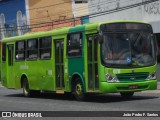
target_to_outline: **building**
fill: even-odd
[[[30,23],[31,31],[41,31],[50,30],[56,28],[73,26],[81,24],[88,23],[89,21],[88,15],[88,4],[87,0],[54,0],[54,3],[53,0],[47,0],[47,2],[44,0],[38,1],[40,0],[28,0],[29,11],[30,19]]]
[[[72,1],[70,0],[47,0],[47,3],[46,0],[28,0],[29,11],[30,21],[30,25],[42,23],[51,22],[55,21],[60,20],[68,19],[72,17]]]
[[[88,16],[88,0],[73,0],[73,6],[72,6],[74,18],[75,17]]]
[[[72,10],[72,0],[47,0],[47,3],[46,0],[28,0],[29,13],[30,27],[31,32],[41,31],[45,31],[50,30],[56,28],[71,26],[73,26],[72,24],[81,24],[79,23],[78,23],[80,20],[76,20],[79,21],[76,23],[72,23],[74,22],[71,20],[69,20],[73,17]]]
[[[19,35],[25,34],[23,33],[27,32],[27,26],[26,11],[25,0],[0,0],[0,39],[4,38],[5,37],[9,37]]]
[[[44,31],[62,27],[74,26],[77,25],[87,23],[89,22],[88,14],[88,4],[87,0],[47,0],[47,3],[46,0],[0,0],[0,39],[4,38],[5,37],[9,37],[13,36],[22,35],[26,33],[27,32],[31,32]]]
[[[88,6],[88,0],[72,0],[72,7],[73,13],[73,17],[78,18],[76,17],[81,17],[82,23],[82,24],[89,23],[89,18],[88,13],[89,15]]]
[[[90,0],[88,1],[89,11],[89,15],[90,13],[89,20],[90,22],[94,22],[110,20],[117,20],[119,19],[124,20],[129,19],[134,20],[138,20],[151,23],[154,32],[157,38],[159,47],[160,49],[160,0]],[[159,55],[158,59],[160,63],[160,53],[159,51]]]
[[[89,0],[89,6],[90,22],[104,21],[109,20],[125,19],[140,20],[142,21],[151,23],[154,29],[154,33],[160,33],[160,0],[122,0],[113,0],[109,1],[103,0],[96,1],[98,0]],[[155,1],[157,2],[152,2]]]

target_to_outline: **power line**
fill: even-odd
[[[86,9],[98,6],[96,5],[91,5],[89,6],[88,7],[88,8],[83,7],[80,7],[72,10],[76,10],[78,11],[79,14],[81,12],[77,10],[86,10]],[[56,17],[60,15],[60,14],[64,14],[71,11],[68,11],[70,10],[66,11],[64,12],[66,13],[62,12],[61,12],[56,15],[54,13],[54,15],[50,15],[53,16],[55,17],[56,16]],[[109,2],[107,1],[108,2],[104,1],[106,2],[100,2],[99,5],[105,4],[114,3],[115,1],[110,2],[112,1]],[[44,18],[44,15],[43,17],[39,17],[30,19],[30,21],[32,21],[36,19]],[[46,18],[48,17],[46,16],[45,16]],[[112,5],[111,4],[111,6],[112,6]]]
[[[112,10],[112,11],[109,12],[116,12]],[[92,16],[90,18],[95,17],[95,16]],[[40,25],[40,24],[35,24],[35,25]],[[42,24],[46,24],[47,22],[46,23],[42,23]],[[91,15],[95,15],[95,14],[91,14]],[[127,7],[130,7],[130,6],[127,6]],[[20,27],[23,27],[23,26],[20,26]],[[99,16],[98,14],[97,16]],[[101,14],[101,13],[98,13]],[[107,12],[108,12],[108,11]],[[97,13],[96,13],[97,14]],[[108,14],[108,13],[107,13]]]
[[[58,14],[54,14],[54,15],[49,15],[47,11],[46,12],[47,15],[46,16],[38,17],[37,18],[32,18],[32,19],[30,19],[30,21],[36,20],[36,19],[40,19],[43,18],[43,19],[46,19],[53,16],[55,17],[55,16],[57,17],[58,16],[59,17],[60,15],[62,15],[62,14],[66,14],[67,12],[70,12],[70,10],[64,12],[59,12]],[[78,11],[78,10],[84,10],[89,8],[86,8],[84,9],[84,7],[79,7],[79,8],[77,8],[75,10],[77,10]],[[100,2],[101,4],[105,4],[105,3],[108,4],[108,3],[113,3],[114,1],[111,2],[107,2],[105,1],[105,2]],[[92,7],[96,6],[96,5],[91,5],[91,6],[89,6],[90,9]],[[50,5],[50,6],[54,6],[54,5],[60,5],[60,4],[54,4],[54,5]],[[63,2],[66,3],[66,2]],[[44,6],[47,7],[47,6]],[[80,11],[79,11],[80,14]],[[63,4],[61,3],[61,4]],[[44,17],[46,17],[44,18]],[[50,19],[50,20],[52,20]],[[36,9],[36,8],[35,8]],[[84,14],[85,15],[85,14]],[[87,14],[88,15],[88,14]],[[13,21],[13,20],[12,20]],[[16,21],[16,20],[15,21]]]
[[[55,15],[54,13],[54,15],[50,15],[50,17],[54,16],[55,17],[60,16],[58,15],[64,14],[68,12],[71,12],[69,11],[65,11],[65,13],[63,12],[61,12]],[[88,9],[88,8],[80,7],[76,9],[74,9],[78,11],[78,13],[84,13],[79,11],[77,10],[83,10]],[[44,17],[46,17],[47,19],[48,16],[43,16],[43,17],[39,17],[30,19],[30,21],[34,21],[34,20],[43,18],[44,20]],[[114,3],[115,1],[110,2],[106,1],[108,2],[100,2],[99,5],[105,4]],[[155,2],[160,0],[152,0],[150,1],[146,1],[147,3],[151,2]],[[98,7],[97,6],[97,5],[90,5],[89,8]],[[119,4],[121,4],[126,3],[131,1],[129,0],[128,1],[124,1]],[[116,4],[112,4],[111,6],[110,4],[110,7],[115,5]],[[108,11],[110,11],[109,9]],[[140,3],[141,3],[141,2],[140,1]],[[139,3],[138,2],[138,4],[139,4]],[[83,8],[84,9],[82,9],[82,8]],[[106,11],[105,10],[105,12],[106,12]],[[93,14],[94,14],[94,13],[93,12]],[[86,14],[84,14],[84,15],[85,15]]]
[[[149,1],[141,2],[139,3],[127,6],[116,9],[111,10],[102,12],[97,14],[90,14],[90,18],[99,16],[112,13],[122,11],[128,9],[129,9],[140,6],[151,3],[158,1],[160,0],[151,0]]]
[[[69,10],[67,11],[65,11],[65,13],[63,12],[61,12],[55,15],[56,14],[52,15],[49,15],[47,11],[46,12],[47,15],[45,16],[34,18],[30,19],[30,21],[32,21],[36,19],[41,19],[41,18],[46,19],[51,17],[52,16],[56,17],[54,16],[58,17],[57,16],[59,17],[59,15],[64,14],[68,13],[66,12],[71,12]],[[109,1],[105,2],[107,1],[103,2],[105,1],[101,2],[97,3],[100,5],[105,4],[113,3],[116,1],[114,0],[115,1],[110,2],[112,1],[107,2]],[[84,7],[81,7],[74,9],[78,11],[78,10],[82,10],[89,9],[87,8],[84,9]],[[67,3],[68,2],[63,2],[63,3],[55,4],[49,6],[53,6],[56,5],[54,6],[59,5],[60,5],[64,3]],[[89,8],[96,7],[98,5],[90,5]],[[48,7],[48,6],[44,6],[47,7]],[[35,7],[34,9],[36,9]],[[112,6],[112,5],[111,4],[111,6]],[[43,8],[44,8],[44,7],[43,6]],[[79,12],[80,14],[80,11]],[[44,17],[45,17],[46,18],[44,18]],[[50,18],[50,20],[51,20],[51,19]]]
[[[26,9],[27,10],[28,10],[41,9],[43,8],[55,6],[60,5],[67,3],[72,3],[72,1],[70,0],[67,1],[69,2],[65,2],[54,4],[46,6],[36,8]]]
[[[71,1],[67,1],[69,2],[65,2],[51,5],[47,6],[39,7],[37,8],[27,9],[24,11],[30,10],[39,9],[48,7],[61,5],[67,3],[71,3]],[[51,16],[58,16],[59,14],[63,14],[67,13],[68,12],[70,12],[70,10],[69,10],[65,11],[65,12],[66,13],[63,12],[60,12],[60,13],[56,15],[55,14]],[[73,10],[78,10],[76,11],[81,10],[85,10],[87,8],[84,7],[80,7]],[[109,1],[105,2],[107,1],[103,2],[105,1],[98,3],[100,4],[105,4],[106,2],[106,4],[110,3],[114,3],[115,1],[110,2],[112,1],[108,2]],[[90,8],[93,7],[96,7],[96,5],[87,6]],[[37,18],[33,18],[29,20],[31,21],[35,19],[39,19],[39,18],[38,16]],[[47,16],[49,15],[43,17],[39,17],[41,18],[47,17],[45,18],[49,17]],[[45,12],[48,14],[47,11]],[[15,0],[17,1],[19,0]],[[5,4],[4,2],[3,4]],[[8,3],[8,2],[7,1],[7,3]],[[79,12],[80,12],[81,11],[79,11]]]
[[[135,4],[127,6],[117,9],[110,10],[99,13],[89,14],[89,18],[91,18],[103,15],[107,14],[111,14],[112,13],[121,11],[132,8],[140,6],[154,2],[158,1],[160,0],[149,0],[151,1],[142,2]],[[35,26],[47,24],[52,23],[50,22],[46,22],[44,23],[31,25],[34,26]],[[16,26],[19,27],[25,27],[23,26]],[[54,25],[53,22],[52,25]],[[72,19],[74,18],[69,18]],[[59,23],[62,24],[64,23]],[[34,28],[36,27],[31,27]],[[2,28],[1,29],[2,31]]]

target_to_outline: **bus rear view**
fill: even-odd
[[[100,43],[101,68],[99,68],[104,70],[100,74],[100,80],[101,80],[100,84],[100,88],[102,92],[120,92],[123,97],[131,97],[134,93],[134,92],[146,90],[153,90],[157,88],[157,83],[155,69],[156,71],[156,51],[157,53],[156,41],[153,34],[152,28],[149,24],[139,23],[125,23],[121,22],[123,23],[117,23],[101,24],[100,27],[99,37]]]

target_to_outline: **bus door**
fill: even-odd
[[[8,60],[7,67],[7,84],[9,88],[13,88],[14,86],[14,71],[13,67],[14,61],[14,46],[12,43],[11,45],[7,45],[8,53],[7,62]]]
[[[98,40],[96,39],[97,37],[97,35],[88,35],[87,38],[88,38],[87,41],[87,50],[88,48],[87,52],[88,51],[87,53],[88,59],[87,58],[88,62],[87,60],[88,64],[88,90],[95,91],[93,90],[98,90],[99,86],[98,73]]]
[[[59,90],[63,90],[65,86],[64,81],[64,40],[62,39],[60,40],[54,40],[55,42],[54,41],[55,47],[55,71],[56,85],[56,89]]]

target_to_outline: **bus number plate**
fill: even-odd
[[[139,87],[136,85],[131,85],[127,87],[130,89],[137,89]]]

